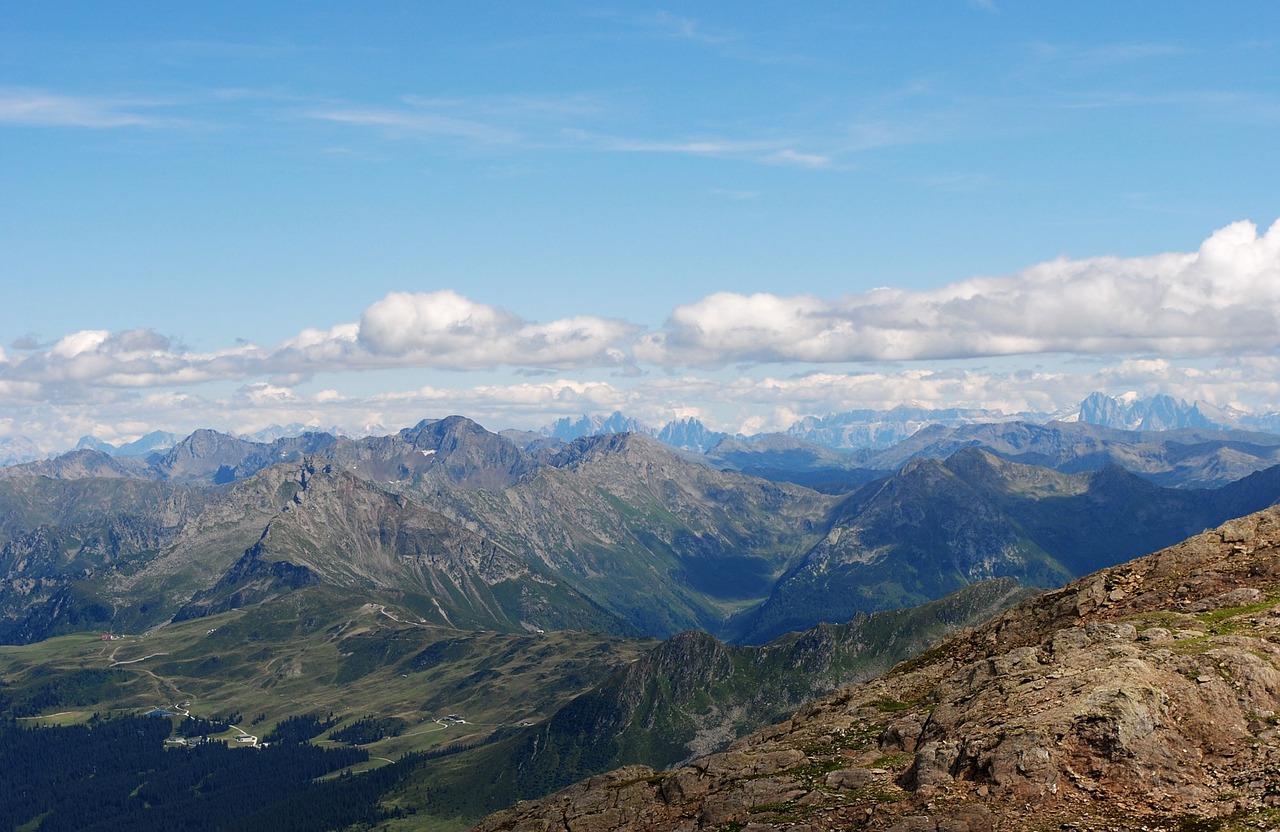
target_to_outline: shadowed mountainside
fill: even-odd
[[[1149,556],[1095,574],[1025,602],[872,681],[811,702],[786,721],[737,741],[727,750],[663,774],[642,766],[625,767],[493,816],[477,826],[478,832],[519,829],[670,830],[803,826],[815,832],[850,830],[1010,832],[1029,829],[1113,830],[1267,828],[1275,823],[1280,790],[1280,735],[1274,721],[1280,700],[1280,511],[1269,508]]]
[[[915,459],[893,476],[862,487],[837,507],[828,536],[776,584],[768,601],[740,617],[739,638],[749,642],[765,641],[808,621],[804,611],[820,610],[838,622],[858,612],[919,604],[977,580],[1010,575],[1031,586],[1053,587],[1077,576],[1145,554],[1231,519],[1267,507],[1280,499],[1280,468],[1260,472],[1215,490],[1166,489],[1114,465],[1092,473],[1068,475],[1046,468],[1010,462],[972,447],[943,460]]]

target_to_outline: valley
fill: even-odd
[[[1207,488],[1186,462],[1268,447],[1264,438],[1112,431],[1101,454],[1091,449],[1103,428],[1032,430],[1016,423],[959,428],[945,443],[923,436],[879,453],[903,461],[885,474],[870,468],[820,491],[801,484],[815,459],[833,472],[831,455],[796,455],[798,439],[778,443],[768,479],[740,471],[724,453],[693,454],[640,434],[602,434],[556,443],[495,434],[460,416],[359,440],[315,433],[258,443],[205,431],[126,464],[94,450],[0,470],[0,709],[25,727],[90,724],[159,710],[175,732],[190,718],[216,724],[215,741],[255,747],[283,735],[322,749],[358,749],[362,756],[331,771],[318,785],[386,769],[388,779],[361,809],[388,829],[465,829],[485,815],[621,766],[677,767],[722,750],[823,695],[875,679],[950,634],[976,626],[1027,598],[1267,507],[1280,499],[1280,469],[1261,469]],[[1153,453],[1182,460],[1176,488],[1149,466],[1120,467]],[[1179,441],[1198,445],[1193,453],[1171,453]]]
[[[633,764],[492,816],[476,827],[479,832],[589,828],[594,830],[769,829],[1014,832],[1018,830],[1218,830],[1226,832],[1273,828],[1280,819],[1280,738],[1275,719],[1280,699],[1280,513],[1275,507],[1206,532],[1165,550],[1100,572],[1022,602],[978,627],[948,639],[879,678],[812,701],[788,719],[734,742],[726,750],[665,771]]]

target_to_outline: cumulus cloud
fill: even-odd
[[[737,362],[832,362],[939,359],[1054,353],[1113,355],[1152,353],[1193,356],[1267,352],[1280,348],[1280,221],[1262,236],[1251,222],[1237,222],[1213,233],[1195,253],[1173,253],[1137,258],[1061,259],[1038,265],[1013,276],[972,278],[929,291],[882,289],[840,299],[721,292],[674,310],[662,330],[639,338],[634,351],[638,359],[665,365],[717,366]]]
[[[389,293],[346,323],[305,329],[273,346],[242,343],[211,351],[195,352],[152,329],[76,331],[42,344],[29,337],[0,352],[0,408],[29,429],[75,438],[98,425],[149,424],[177,432],[204,425],[249,432],[274,423],[402,426],[425,416],[463,413],[491,425],[535,427],[567,414],[621,410],[658,424],[682,414],[702,413],[712,428],[735,430],[785,427],[798,416],[905,403],[1046,412],[1068,409],[1093,390],[1162,394],[1258,412],[1280,410],[1280,222],[1262,235],[1253,224],[1241,221],[1214,232],[1196,251],[1137,258],[1058,259],[1009,276],[971,278],[925,292],[886,288],[838,299],[801,295],[718,293],[672,311],[662,328],[646,333],[627,321],[584,313],[540,322],[449,290]],[[398,369],[490,373],[468,387],[441,384],[379,395],[355,394],[343,384],[343,372]],[[834,368],[838,362],[904,361],[899,368]],[[238,391],[219,399],[192,392],[199,385]],[[325,390],[307,396],[304,382],[323,374]]]
[[[504,365],[563,367],[621,363],[626,358],[619,346],[636,331],[634,326],[618,320],[591,316],[580,316],[543,323],[528,322],[498,308],[470,300],[450,290],[427,293],[393,293],[366,309],[360,320],[357,341],[371,356],[389,356],[398,362],[468,369]]]
[[[82,396],[90,388],[146,388],[269,377],[278,384],[297,383],[318,372],[421,367],[451,370],[489,370],[504,367],[572,368],[620,366],[630,360],[623,347],[637,328],[620,320],[594,316],[578,316],[544,322],[528,321],[499,308],[479,303],[450,290],[422,293],[393,292],[366,309],[358,322],[340,324],[329,329],[309,328],[271,348],[247,343],[207,353],[188,352],[153,330],[140,329],[117,333],[104,330],[84,330],[65,335],[49,348],[3,356],[0,369],[0,397],[6,388],[37,397],[79,389]]]

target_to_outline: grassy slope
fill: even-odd
[[[436,751],[457,743],[477,743],[499,728],[542,719],[652,644],[647,642],[569,631],[527,635],[468,632],[418,625],[404,610],[368,604],[334,591],[307,589],[267,605],[162,627],[145,634],[107,642],[82,633],[17,647],[0,647],[0,694],[17,711],[35,704],[41,713],[85,718],[95,710],[144,710],[187,702],[193,715],[243,713],[245,730],[260,736],[285,717],[307,713],[333,713],[342,725],[370,715],[400,717],[410,725],[401,736],[382,740],[369,748],[372,755],[392,758],[409,751]],[[467,721],[445,725],[434,720],[454,713]]]
[[[728,646],[703,633],[684,633],[668,640],[558,710],[549,720],[486,746],[420,768],[392,800],[399,805],[416,807],[415,820],[392,823],[390,828],[441,829],[463,826],[494,810],[547,793],[582,778],[633,762],[661,769],[693,756],[721,749],[735,738],[787,716],[813,696],[880,674],[959,627],[978,623],[1029,594],[1010,579],[971,586],[949,597],[915,609],[884,612],[840,625],[822,625],[800,634],[791,634],[763,647]]]

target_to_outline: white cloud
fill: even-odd
[[[441,139],[465,141],[481,147],[526,144],[559,144],[548,132],[566,123],[600,116],[607,109],[604,102],[588,95],[546,96],[480,96],[472,98],[437,98],[407,95],[391,106],[367,106],[339,103],[310,109],[299,113],[302,119],[374,130],[394,139]]]
[[[66,335],[48,349],[14,354],[0,364],[0,381],[22,396],[95,398],[94,388],[138,388],[189,385],[217,381],[242,381],[262,377],[295,384],[318,372],[421,367],[451,370],[491,370],[502,367],[564,368],[619,367],[630,361],[624,347],[637,328],[620,320],[584,315],[543,322],[528,321],[506,311],[470,299],[450,290],[424,293],[393,292],[366,309],[358,322],[340,324],[328,329],[308,328],[272,348],[248,344],[205,353],[187,352],[156,331],[143,329],[114,333],[104,330],[85,330]]]
[[[527,322],[504,310],[471,300],[449,290],[426,293],[393,293],[366,309],[360,320],[358,342],[369,354],[403,364],[469,369],[501,365],[556,367],[621,364],[625,357],[619,347],[636,329],[633,325],[614,319],[591,316],[579,316],[543,323]]]
[[[143,425],[180,432],[201,426],[244,432],[277,423],[401,426],[430,415],[466,414],[488,425],[535,427],[564,415],[622,410],[657,424],[694,412],[720,430],[776,428],[799,416],[904,403],[1049,412],[1071,407],[1091,391],[1158,393],[1261,412],[1280,410],[1280,222],[1264,234],[1243,221],[1214,232],[1196,251],[1137,258],[1061,259],[1037,265],[1011,276],[971,278],[928,291],[883,288],[836,300],[803,295],[717,293],[673,310],[662,329],[641,335],[633,323],[583,313],[537,322],[450,290],[390,293],[349,322],[306,329],[272,347],[246,343],[204,352],[191,351],[152,329],[76,331],[42,347],[33,342],[0,354],[0,406],[13,421],[2,429],[74,439],[98,425]],[[458,370],[474,377],[456,385],[397,375],[406,392],[352,393],[342,375],[369,370]],[[835,363],[902,360],[901,367],[836,368]],[[304,381],[324,375],[324,390],[306,395]],[[537,373],[512,384],[517,372]]]
[[[1212,234],[1195,254],[1173,253],[1140,258],[1062,259],[1043,263],[1014,276],[973,278],[929,291],[882,289],[837,300],[757,294],[718,293],[674,310],[662,331],[641,337],[634,350],[638,359],[665,365],[717,366],[737,362],[832,362],[940,359],[1054,353],[1106,355],[1156,354],[1194,356],[1268,352],[1280,348],[1280,221],[1261,237],[1252,223],[1239,221]]]
[[[96,350],[109,338],[111,333],[105,330],[84,330],[65,336],[57,342],[50,351],[52,355],[67,358],[73,358],[84,353]]]
[[[157,102],[101,97],[60,95],[31,89],[0,90],[0,124],[40,127],[116,128],[134,126],[162,126],[166,121],[137,112],[143,108],[156,106]]]
[[[778,143],[773,141],[723,139],[719,138],[680,139],[668,140],[663,139],[631,138],[599,135],[579,130],[566,130],[565,136],[591,144],[601,150],[615,152],[675,154],[702,156],[757,156],[777,151]]]
[[[513,383],[451,386],[433,385],[371,395],[352,395],[330,388],[311,394],[263,382],[249,383],[223,396],[202,396],[179,391],[131,392],[106,391],[94,400],[13,401],[0,383],[8,423],[0,424],[0,435],[29,435],[48,449],[72,447],[78,437],[91,432],[110,442],[129,441],[154,428],[183,434],[202,426],[234,433],[249,433],[273,424],[335,425],[357,434],[371,429],[385,434],[422,419],[462,413],[493,430],[511,427],[534,429],[565,415],[622,411],[656,426],[686,415],[696,415],[713,429],[750,433],[785,429],[802,417],[862,408],[887,409],[906,403],[930,408],[983,407],[1010,415],[1022,412],[1067,412],[1094,389],[1116,393],[1132,389],[1144,398],[1159,393],[1262,413],[1280,409],[1280,356],[1225,360],[1201,366],[1160,359],[1134,359],[1061,369],[996,371],[979,367],[909,368],[885,372],[812,372],[794,376],[740,375],[728,378],[691,374],[610,381],[564,377]]]
[[[788,149],[784,149],[773,154],[767,158],[778,163],[813,168],[823,167],[831,163],[831,159],[823,155],[808,153],[802,153]]]
[[[713,137],[661,139],[655,138],[638,138],[599,134],[577,129],[567,129],[561,132],[567,138],[604,152],[664,154],[726,158],[765,164],[810,168],[828,167],[832,161],[831,156],[802,152],[788,146],[790,139],[737,139]]]
[[[357,127],[368,127],[380,129],[394,136],[433,136],[466,139],[489,144],[506,144],[516,141],[518,136],[511,131],[471,119],[448,115],[418,107],[407,107],[399,109],[345,107],[308,111],[305,118]]]

